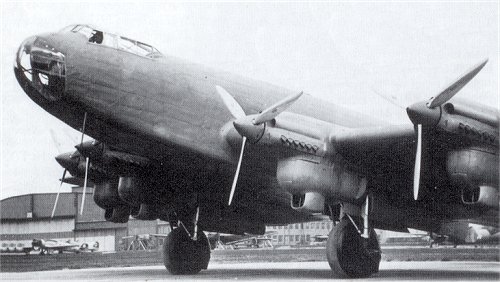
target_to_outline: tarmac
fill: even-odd
[[[274,280],[301,281],[331,280],[334,278],[327,262],[294,262],[224,263],[210,263],[209,268],[196,275],[174,276],[169,274],[163,266],[146,266],[74,269],[68,269],[48,271],[5,273],[0,273],[1,280],[9,281],[14,280],[42,280],[46,281],[59,280],[95,280],[99,281],[120,280],[132,281],[173,280],[195,281],[210,280],[231,280],[246,281],[263,280],[270,281]],[[359,281],[426,281],[430,280],[449,281],[500,281],[500,262],[452,261],[408,261],[404,262],[382,261],[380,265],[380,271],[369,278],[355,280]]]

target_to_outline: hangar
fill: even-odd
[[[57,193],[31,194],[21,195],[3,199],[0,203],[0,220],[1,226],[0,237],[1,243],[18,242],[25,242],[31,244],[32,239],[70,239],[80,242],[98,241],[100,251],[116,251],[123,247],[122,237],[140,234],[168,234],[170,228],[168,223],[159,220],[145,221],[131,219],[126,223],[112,223],[104,220],[104,211],[95,204],[92,198],[92,188],[87,189],[83,214],[79,214],[83,192],[81,187],[74,187],[70,193],[61,193],[54,217],[50,218]]]

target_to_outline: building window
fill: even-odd
[[[295,235],[295,241],[298,242],[300,241],[300,235]]]
[[[326,224],[324,222],[321,224],[321,228],[324,229],[326,228]]]
[[[295,228],[298,229],[299,229],[299,224],[295,224]]]
[[[308,235],[310,234],[306,235],[306,241],[309,242],[310,240],[310,235]]]
[[[283,235],[279,235],[278,238],[278,242],[281,242],[279,243],[283,242]]]

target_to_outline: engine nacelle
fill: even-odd
[[[124,223],[128,222],[131,211],[131,207],[124,205],[120,205],[122,206],[117,206],[113,208],[107,209],[105,209],[105,220],[110,222],[117,223]]]
[[[498,187],[499,183],[499,156],[495,154],[470,148],[453,151],[448,152],[447,165],[447,170],[450,175],[458,174],[467,176],[467,181],[476,186],[485,185],[494,187]]]
[[[121,199],[125,202],[132,206],[138,207],[144,202],[145,194],[149,190],[150,184],[147,180],[135,177],[123,176],[119,178],[118,187],[118,193]]]
[[[95,186],[93,198],[96,204],[100,207],[104,209],[111,209],[118,206],[125,205],[124,201],[120,197],[118,193],[118,181],[114,179],[113,180],[109,180],[100,183],[96,183]]]
[[[499,159],[498,155],[484,151],[469,148],[450,152],[448,153],[447,168],[451,181],[457,186],[461,188],[462,200],[465,204],[481,206],[499,210],[499,194],[498,190],[499,182]]]
[[[314,192],[308,192],[304,194],[292,195],[291,204],[292,208],[298,211],[310,213],[319,213],[323,212],[324,208],[325,200],[324,196],[318,193]]]
[[[480,187],[475,187],[471,189],[466,189],[462,191],[462,200],[465,204],[483,206],[494,209],[499,210],[499,194],[497,189],[493,187],[487,186],[478,186]]]
[[[154,220],[158,218],[158,213],[156,207],[154,206],[149,205],[145,204],[141,204],[139,209],[132,209],[131,215],[133,218],[141,220]]]
[[[168,221],[169,208],[165,206],[152,205],[144,203],[140,205],[140,208],[133,208],[131,211],[131,216],[136,219],[143,220],[152,220],[159,219],[164,221]]]
[[[332,198],[339,201],[344,201],[354,203],[358,203],[363,200],[366,190],[367,180],[359,175],[346,169],[341,160],[337,160],[330,162],[325,162],[323,158],[305,155],[301,156],[296,156],[278,161],[277,178],[280,186],[293,195],[307,194],[309,192],[315,192],[308,197],[312,210],[317,210],[321,200],[317,195],[322,195],[323,198]]]

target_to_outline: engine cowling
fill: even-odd
[[[480,186],[478,187],[469,188],[462,192],[462,201],[466,204],[470,205],[483,206],[494,209],[499,210],[499,194],[497,188],[492,187],[488,186]]]
[[[323,212],[324,208],[325,200],[324,196],[318,193],[314,192],[308,192],[304,194],[298,194],[292,195],[291,205],[293,209],[304,212],[313,213],[319,213]]]
[[[117,223],[124,223],[128,222],[130,216],[131,210],[130,206],[124,205],[120,205],[122,206],[117,206],[113,208],[107,209],[105,209],[105,220],[110,222]]]
[[[125,202],[132,206],[138,207],[144,202],[147,191],[150,190],[151,183],[147,180],[142,178],[125,176],[119,177],[118,188],[118,193],[121,199]]]
[[[498,168],[499,160],[499,156],[493,153],[490,153],[485,150],[481,150],[472,148],[452,151],[448,152],[447,167],[448,173],[451,175],[458,174],[465,175],[472,184],[478,185],[487,185],[495,187],[498,187],[499,181],[499,172]]]
[[[327,198],[358,204],[362,201],[366,191],[367,180],[356,173],[349,171],[345,166],[341,160],[330,161],[326,162],[325,159],[313,156],[303,155],[280,160],[278,163],[277,176],[280,186],[299,199],[303,194],[304,200],[301,205],[291,203],[293,207],[298,208],[302,207],[305,212],[307,210],[317,212],[322,211],[321,203]]]
[[[93,197],[94,201],[97,205],[103,209],[111,209],[118,206],[124,205],[126,204],[120,197],[118,193],[118,179],[112,179],[103,182],[97,183],[95,185],[94,193]]]
[[[452,151],[448,152],[447,166],[447,170],[452,181],[457,187],[461,188],[462,200],[465,204],[472,205],[482,206],[499,210],[499,173],[498,168],[499,158],[496,154],[487,152],[486,150],[480,150],[469,148],[465,149]]]

